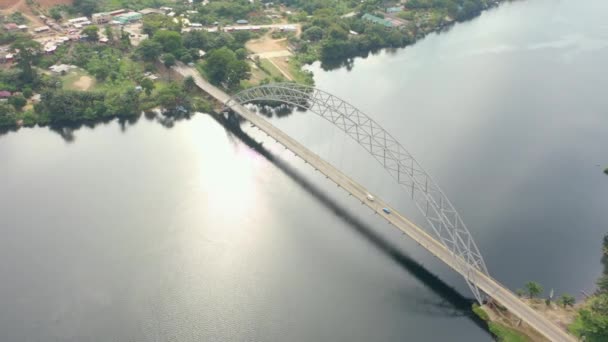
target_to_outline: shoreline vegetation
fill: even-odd
[[[201,1],[139,0],[74,0],[72,5],[43,7],[34,0],[19,11],[0,16],[0,93],[0,133],[31,126],[71,127],[81,125],[92,125],[114,119],[132,121],[157,107],[162,118],[177,119],[190,116],[194,112],[213,112],[213,102],[196,91],[191,80],[175,81],[168,70],[178,61],[195,66],[206,79],[230,92],[270,82],[289,81],[313,85],[312,73],[302,67],[319,60],[323,68],[352,67],[353,57],[365,57],[380,50],[406,47],[431,33],[446,30],[455,23],[475,18],[483,11],[508,0],[411,0],[404,4],[375,0],[285,0],[281,2],[236,0],[213,0],[204,6]],[[123,9],[127,12],[141,10],[146,7],[154,7],[152,11],[138,13],[135,20],[114,26],[110,22],[80,26],[74,25],[70,20],[83,15],[92,20],[94,14]],[[45,33],[8,29],[13,22],[32,28],[45,23],[50,29]]]
[[[608,233],[603,237],[601,262],[604,268],[602,274],[596,283],[597,287],[594,293],[590,295],[586,294],[584,299],[578,303],[572,295],[564,294],[555,300],[552,297],[553,290],[549,297],[541,298],[543,287],[533,281],[526,284],[526,290],[518,290],[517,295],[534,309],[540,312],[557,325],[562,327],[581,340],[588,342],[601,342],[608,341]],[[546,341],[546,339],[512,315],[499,305],[490,303],[482,306],[474,304],[472,309],[474,313],[488,324],[489,329],[498,341],[512,342],[527,341]]]

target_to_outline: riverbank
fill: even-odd
[[[521,298],[524,302],[558,326],[579,338],[589,342],[602,342],[608,340],[608,326],[604,323],[608,321],[608,234],[603,238],[603,254],[601,259],[604,269],[603,275],[597,280],[597,288],[593,295],[586,295],[585,299],[579,303],[575,304],[574,297],[567,301],[562,297],[555,302],[549,299],[531,298]],[[488,323],[489,328],[499,341],[517,342],[524,341],[543,342],[547,340],[526,324],[499,305],[490,303],[482,306],[473,305],[473,310],[478,316]]]
[[[0,126],[5,130],[17,129],[22,126],[87,124],[115,118],[134,118],[143,110],[159,106],[170,112],[189,110],[191,99],[184,98],[175,87],[159,78],[159,64],[169,67],[177,61],[197,64],[199,71],[215,85],[234,93],[245,88],[276,81],[290,81],[312,85],[314,81],[311,73],[305,70],[303,66],[319,60],[327,69],[350,64],[353,57],[362,56],[387,48],[398,48],[413,44],[428,34],[446,29],[455,23],[472,19],[485,10],[508,0],[472,0],[462,7],[454,6],[454,1],[449,0],[439,4],[425,5],[415,2],[397,7],[388,8],[375,4],[356,4],[346,1],[339,1],[339,6],[300,4],[296,3],[289,7],[250,4],[241,10],[249,17],[273,21],[269,31],[236,30],[231,26],[223,26],[234,20],[234,14],[226,14],[217,7],[210,10],[219,20],[221,30],[207,22],[209,18],[202,15],[200,5],[180,5],[186,21],[181,23],[167,20],[163,14],[145,15],[140,23],[126,25],[129,34],[111,27],[88,26],[85,35],[75,42],[70,41],[56,48],[53,53],[44,53],[39,37],[8,33],[6,50],[15,52],[14,63],[7,63],[0,71],[0,90],[9,96],[7,103],[0,103]],[[48,71],[51,66],[73,67],[77,72],[67,74]],[[194,30],[189,26],[191,22],[203,22],[209,30]],[[142,41],[130,39],[145,31],[149,38]]]
[[[505,309],[499,305],[493,304],[484,304],[482,307],[475,304],[473,308],[474,313],[482,319],[487,322],[489,329],[498,341],[515,342],[525,341],[544,342],[549,341],[531,327],[523,322],[518,318],[514,316]],[[523,301],[535,310],[541,313],[556,325],[567,331],[571,325],[575,322],[578,310],[582,305],[572,306],[561,306],[551,301],[548,306],[544,299],[538,299],[522,298]]]

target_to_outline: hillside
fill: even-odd
[[[0,0],[0,9],[5,10],[18,10],[23,11],[28,7],[26,1],[27,0]],[[43,8],[48,8],[56,5],[65,4],[71,4],[74,0],[35,0],[34,2]]]

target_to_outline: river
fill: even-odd
[[[14,341],[489,341],[491,337],[467,309],[471,295],[461,278],[300,161],[246,125],[244,130],[261,141],[279,161],[270,160],[238,140],[208,115],[198,115],[167,128],[144,118],[133,124],[113,122],[75,131],[73,138],[66,140],[47,128],[24,129],[0,136],[0,340]],[[493,276],[514,290],[532,279],[559,293],[591,292],[600,271],[601,241],[607,226],[608,178],[601,172],[608,164],[608,100],[605,94],[608,84],[608,4],[601,0],[534,0],[506,3],[444,33],[431,35],[411,47],[354,60],[351,67],[326,72],[313,65],[317,87],[338,95],[377,119],[407,148],[436,179],[466,221]],[[310,113],[299,112],[271,120],[417,220],[406,195],[391,183],[373,160],[327,124]]]

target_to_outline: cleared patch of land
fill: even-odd
[[[95,79],[82,70],[78,69],[71,71],[61,78],[63,84],[63,88],[69,90],[74,90],[83,91],[92,89],[95,85]]]
[[[66,4],[72,4],[74,0],[37,0],[36,3],[43,7],[47,8],[50,7],[57,5]],[[17,6],[18,7],[22,5],[22,4],[26,4],[26,0],[0,0],[0,9],[7,9],[11,7]]]
[[[263,54],[273,52],[282,52],[287,51],[287,38],[277,39],[273,39],[270,34],[267,34],[258,39],[252,40],[246,43],[246,48],[250,51],[255,54]]]

